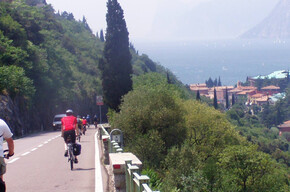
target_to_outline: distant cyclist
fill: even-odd
[[[70,109],[69,108],[66,112],[66,116],[61,119],[62,127],[62,135],[64,139],[65,143],[65,152],[64,156],[67,157],[68,155],[67,140],[70,135],[71,142],[72,143],[76,143],[76,135],[80,134],[79,133],[77,119],[74,115],[73,117],[73,111]],[[78,163],[78,160],[76,156],[75,159],[75,163]]]
[[[95,128],[97,128],[98,120],[98,118],[97,114],[96,114],[93,119],[94,121]]]
[[[82,121],[83,125],[83,134],[85,135],[87,125],[87,121],[85,117],[84,116]]]
[[[87,114],[86,118],[88,126],[90,123],[91,125],[91,119],[89,114]]]
[[[3,145],[3,139],[5,139],[8,145],[9,153],[6,155],[5,156],[7,159],[12,156],[14,155],[14,142],[12,138],[13,134],[12,134],[10,129],[6,123],[1,119],[0,120],[0,179],[0,190],[1,192],[6,190],[5,182],[3,180],[3,175],[5,174],[6,170],[6,165],[4,160]]]
[[[80,135],[81,135],[83,128],[82,120],[80,116],[78,114],[77,118],[77,122]]]

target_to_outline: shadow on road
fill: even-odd
[[[95,170],[95,168],[84,168],[86,169],[82,168],[76,168],[72,170],[77,171],[84,171]]]

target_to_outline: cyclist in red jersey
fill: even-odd
[[[83,126],[83,133],[85,136],[85,133],[87,125],[87,121],[85,117],[83,117],[83,122],[82,120]]]
[[[76,135],[80,134],[79,133],[77,119],[74,115],[73,117],[73,111],[70,109],[66,111],[66,116],[61,119],[62,127],[61,132],[62,130],[62,135],[64,139],[65,143],[65,152],[64,156],[67,157],[68,155],[67,142],[67,138],[70,136],[72,144],[76,142]],[[78,161],[76,157],[75,159],[75,163],[78,163]]]

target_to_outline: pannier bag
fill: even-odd
[[[81,154],[81,145],[77,143],[76,142],[73,146],[73,154],[76,155],[76,156]]]

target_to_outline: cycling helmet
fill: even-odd
[[[66,112],[67,115],[69,115],[73,114],[73,111],[70,109],[69,108]]]

